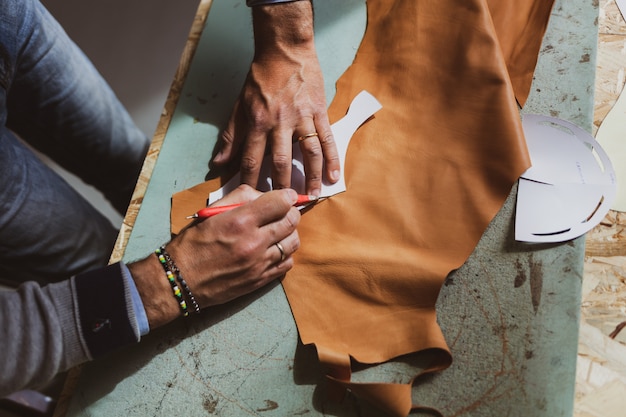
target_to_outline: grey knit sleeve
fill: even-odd
[[[139,335],[128,284],[124,278],[119,263],[108,267],[85,273],[61,282],[41,287],[33,282],[24,283],[16,290],[0,291],[0,369],[0,396],[25,388],[34,388],[48,381],[58,373],[120,347],[138,341]]]

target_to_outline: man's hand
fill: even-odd
[[[300,219],[300,211],[293,206],[297,199],[296,191],[289,189],[272,191],[262,194],[246,185],[242,185],[215,205],[249,202],[241,206],[204,220],[184,230],[165,247],[180,270],[195,298],[201,308],[224,303],[253,291],[284,275],[293,265],[292,255],[299,247],[300,243],[296,228]],[[180,316],[180,311],[164,272],[156,256],[152,255],[141,261],[128,265],[143,302],[151,329],[158,327]]]
[[[273,189],[289,188],[291,180],[292,142],[312,133],[318,133],[300,141],[304,162],[306,178],[306,194],[320,195],[323,169],[329,180],[333,183],[339,179],[340,162],[327,115],[323,79],[313,39],[313,13],[310,1],[295,1],[286,3],[253,7],[253,18],[255,37],[255,56],[245,83],[220,142],[221,150],[212,161],[218,165],[231,161],[236,155],[241,154],[241,182],[256,187],[263,158],[267,147],[271,152]]]

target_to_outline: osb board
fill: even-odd
[[[575,417],[602,417],[623,416],[626,405],[626,329],[621,330],[626,321],[626,213],[610,211],[603,222],[587,234],[586,243],[581,322],[577,368]],[[624,88],[626,65],[626,23],[614,0],[601,0],[599,4],[599,31],[594,110],[594,129],[598,128]]]
[[[599,18],[598,22],[599,32],[597,56],[597,67],[594,106],[594,127],[597,128],[614,104],[623,88],[625,80],[626,58],[626,24],[614,0],[601,0],[599,4]]]

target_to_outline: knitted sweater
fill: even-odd
[[[42,287],[33,282],[24,283],[17,290],[0,291],[0,375],[0,397],[27,387],[36,387],[45,383],[57,374],[83,362],[96,358],[122,346],[138,342],[140,337],[125,270],[118,263],[113,265],[75,276],[67,280]]]

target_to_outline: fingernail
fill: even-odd
[[[213,159],[213,162],[219,163],[222,160],[223,156],[223,152],[218,152]]]
[[[340,171],[339,170],[335,170],[331,172],[331,179],[335,181],[337,181],[339,179],[340,175]]]
[[[290,198],[292,202],[292,204],[296,202],[298,198],[298,195],[296,191],[290,188],[287,188],[289,195]]]

